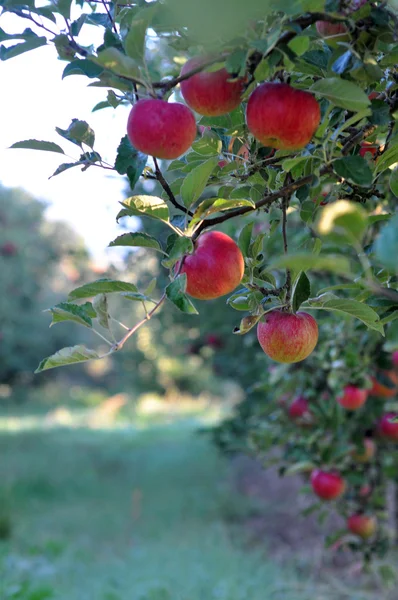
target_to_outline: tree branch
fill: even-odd
[[[288,250],[287,231],[287,209],[289,204],[289,200],[290,196],[285,195],[282,200],[282,232],[284,249],[284,253],[287,254]],[[292,290],[291,281],[291,271],[288,267],[286,270],[286,280],[285,285],[286,293],[285,300],[288,306],[290,307],[291,294]]]
[[[166,193],[170,201],[174,207],[188,215],[193,217],[193,213],[184,206],[178,203],[170,187],[160,170],[157,159],[153,156],[153,162],[154,160],[156,178]]]
[[[106,0],[102,0],[102,3],[104,7],[108,17],[112,25],[112,27],[116,35],[118,35],[118,33],[114,20],[111,15],[107,2],[104,1]]]
[[[130,328],[120,341],[114,344],[111,349],[112,352],[118,351],[122,349],[124,345],[131,336],[142,326],[148,321],[150,320],[153,315],[160,307],[166,299],[166,292],[164,292],[160,299],[150,311],[146,315],[142,320],[137,323],[134,327]]]

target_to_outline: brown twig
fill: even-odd
[[[150,320],[153,315],[160,307],[166,299],[166,293],[165,291],[159,300],[152,309],[148,312],[144,318],[131,328],[127,332],[120,341],[114,344],[111,349],[112,352],[118,351],[122,349],[124,345],[131,336],[142,326],[148,321]]]
[[[286,195],[282,199],[282,232],[283,240],[284,252],[286,255],[288,251],[287,230],[287,210],[289,203],[290,197]],[[286,280],[285,285],[286,293],[285,300],[288,306],[290,306],[292,288],[291,284],[292,280],[291,275],[291,271],[288,267],[286,270]]]
[[[154,160],[156,178],[166,193],[170,201],[174,207],[188,215],[193,217],[193,213],[184,206],[179,203],[176,199],[169,185],[165,179],[159,167],[157,159],[153,156],[153,162]]]
[[[106,12],[109,19],[112,25],[112,27],[116,35],[118,35],[118,32],[114,20],[111,15],[109,8],[107,4],[108,3],[103,0],[101,0]]]

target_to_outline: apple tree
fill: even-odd
[[[340,542],[363,553],[367,562],[376,553],[383,555],[389,542],[383,524],[386,482],[395,478],[396,458],[393,450],[398,439],[395,396],[397,380],[392,360],[398,345],[397,238],[398,152],[397,5],[393,2],[362,0],[208,0],[98,1],[62,0],[36,5],[35,0],[1,0],[3,12],[16,14],[20,27],[17,31],[1,31],[0,59],[5,60],[47,44],[53,44],[59,59],[66,62],[62,77],[85,76],[92,86],[104,88],[104,99],[93,110],[126,110],[126,123],[113,165],[104,160],[91,126],[77,116],[67,129],[57,128],[58,142],[37,139],[16,141],[12,147],[63,153],[64,139],[79,148],[75,162],[61,163],[54,175],[67,177],[67,169],[101,167],[128,178],[132,196],[124,200],[116,218],[140,217],[143,230],[127,232],[110,242],[111,246],[143,247],[157,254],[168,277],[165,287],[153,282],[143,290],[129,282],[103,278],[70,291],[68,301],[52,307],[53,322],[70,320],[88,326],[108,342],[108,355],[121,351],[130,338],[167,303],[197,319],[199,302],[224,297],[226,310],[237,310],[235,336],[243,336],[240,362],[245,361],[245,339],[258,339],[265,379],[252,384],[255,410],[247,412],[244,430],[251,445],[261,456],[270,445],[282,445],[281,472],[309,472],[316,510],[332,499],[347,521],[347,529],[339,533]],[[62,349],[41,361],[37,371],[103,358],[96,349],[79,345]],[[112,298],[115,294],[142,305],[142,318],[136,323],[121,323],[112,311]],[[144,230],[151,218],[169,232],[166,242]],[[149,190],[153,181],[161,186],[160,196],[135,191]],[[95,27],[103,42],[96,48],[89,40]],[[287,409],[285,394],[295,403]]]

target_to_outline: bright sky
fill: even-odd
[[[71,76],[62,81],[61,76],[67,62],[58,60],[54,46],[45,46],[4,62],[0,62],[0,72],[2,88],[0,104],[0,181],[4,186],[21,187],[30,192],[36,197],[49,203],[47,214],[49,218],[68,221],[84,238],[90,250],[98,259],[115,258],[123,253],[123,248],[105,248],[122,231],[116,224],[115,217],[120,207],[118,201],[123,199],[126,182],[124,177],[93,166],[84,173],[77,167],[48,180],[60,163],[73,162],[70,158],[59,154],[29,150],[8,149],[14,142],[31,139],[46,140],[58,143],[71,158],[79,159],[79,148],[58,135],[55,130],[56,125],[66,130],[73,118],[86,120],[96,133],[95,148],[107,162],[113,164],[120,139],[126,132],[128,107],[110,108],[92,113],[91,109],[98,102],[106,99],[107,89],[86,87],[92,81],[83,76]],[[1,27],[8,33],[20,31],[30,24],[22,21],[12,15],[6,14],[1,18]],[[97,28],[89,27],[90,33],[99,32]]]

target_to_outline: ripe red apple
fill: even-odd
[[[373,385],[369,392],[369,395],[375,396],[383,398],[388,398],[392,397],[396,394],[397,390],[398,382],[398,374],[393,371],[381,371],[381,373],[389,379],[394,387],[389,387],[380,382],[374,377],[371,378]]]
[[[319,105],[313,96],[309,93],[292,87],[284,83],[263,83],[256,88],[251,95],[248,102],[246,115],[247,125],[251,133],[265,146],[283,150],[299,150],[309,143],[319,124],[321,115]]]
[[[368,484],[363,484],[360,488],[358,493],[359,497],[364,498],[365,498],[371,495],[372,491],[373,491],[371,486]]]
[[[394,367],[398,367],[398,351],[395,351],[392,355],[392,362],[394,366]]]
[[[392,419],[398,417],[398,413],[394,413],[390,412],[392,413],[387,413],[383,415],[379,423],[379,430],[382,436],[391,440],[398,441],[398,422],[392,422]]]
[[[259,322],[257,328],[257,334],[258,340],[265,354],[275,361],[283,363],[293,363],[302,361],[310,355],[316,346],[318,339],[318,327],[314,318],[310,315],[304,312],[299,312],[295,314],[290,313],[279,310],[275,310],[266,314]]]
[[[307,400],[302,396],[297,396],[292,402],[289,407],[288,412],[289,417],[293,420],[307,419],[311,418],[311,413],[309,409],[309,404]]]
[[[368,396],[368,390],[359,388],[353,385],[347,385],[343,391],[343,395],[337,398],[337,402],[344,408],[348,410],[356,410],[362,406],[365,402]]]
[[[365,157],[366,154],[369,153],[374,157],[376,154],[378,150],[378,146],[366,141],[362,141],[360,145],[360,148],[359,153],[361,157]]]
[[[373,536],[376,530],[377,526],[377,522],[375,516],[369,516],[362,514],[354,514],[348,518],[347,523],[347,527],[353,534],[357,535],[363,539],[367,539]]]
[[[180,103],[171,103],[158,99],[141,99],[133,106],[128,117],[127,129],[128,137],[135,148],[144,153],[162,159],[176,159],[188,150],[196,137],[196,123],[193,114],[189,108]]]
[[[368,95],[369,100],[371,100],[371,101],[378,98],[379,94],[379,92],[373,91]]]
[[[332,500],[338,498],[345,492],[346,484],[343,478],[338,473],[322,471],[317,469],[312,472],[311,477],[311,483],[314,493],[324,500]]]
[[[356,449],[351,452],[351,455],[354,460],[359,463],[366,463],[370,461],[375,455],[376,451],[376,445],[374,441],[370,438],[365,438],[363,441],[364,450],[359,451]]]
[[[5,257],[10,257],[16,255],[18,249],[16,245],[12,242],[6,242],[0,246],[0,254]]]
[[[333,23],[326,21],[320,21],[322,20],[316,22],[316,28],[318,33],[323,37],[340,36],[347,33],[348,29],[344,23]]]
[[[241,78],[231,82],[232,76],[225,68],[214,71],[202,71],[181,82],[180,86],[182,95],[189,107],[202,115],[209,116],[219,116],[230,112],[239,106],[244,85],[245,79]],[[181,76],[200,66],[204,59],[201,57],[194,57],[186,62],[181,69]]]
[[[205,337],[207,345],[215,349],[219,349],[223,347],[223,342],[220,336],[215,334],[207,334],[206,339]]]
[[[205,300],[217,298],[231,292],[239,285],[244,273],[244,261],[243,256],[239,248],[232,238],[221,232],[215,231],[202,233],[194,244],[194,252],[184,258],[181,273],[187,273],[187,293],[194,298]]]

